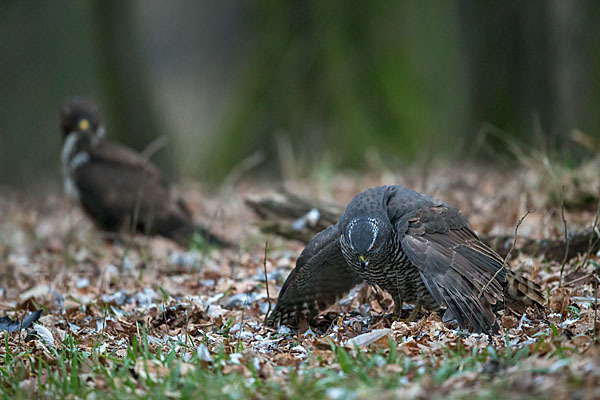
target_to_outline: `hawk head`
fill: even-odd
[[[75,132],[88,133],[94,135],[103,136],[103,129],[97,106],[91,101],[81,97],[74,97],[64,102],[60,110],[60,124],[63,136],[63,140],[71,133]]]
[[[367,267],[369,263],[385,256],[391,236],[391,227],[382,220],[374,217],[359,217],[351,220],[346,226],[343,243],[345,242],[347,256],[351,257],[354,265],[359,265],[363,268]]]

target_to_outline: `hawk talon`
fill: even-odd
[[[421,304],[417,304],[411,311],[407,318],[401,318],[401,313],[396,313],[396,314],[392,319],[393,322],[397,321],[409,324],[407,323],[415,322],[418,318],[419,314],[421,310]]]
[[[409,315],[407,319],[408,322],[415,322],[421,310],[421,303],[417,303]]]

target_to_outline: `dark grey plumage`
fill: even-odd
[[[445,311],[444,320],[456,319],[461,327],[480,332],[490,332],[497,328],[495,309],[502,304],[521,311],[527,306],[544,303],[540,286],[506,268],[502,269],[503,261],[496,253],[480,241],[458,209],[401,186],[380,186],[361,193],[351,201],[337,223],[316,235],[300,255],[295,268],[289,275],[281,289],[276,306],[266,320],[269,325],[285,324],[296,327],[300,319],[310,320],[361,281],[381,287],[393,296],[397,310],[404,301],[434,311]]]
[[[131,228],[141,233],[162,235],[185,246],[194,233],[200,233],[209,243],[223,245],[224,241],[193,222],[193,218],[184,200],[173,191],[169,183],[155,166],[138,152],[104,138],[104,128],[95,103],[83,98],[76,97],[65,102],[60,111],[60,124],[63,137],[63,147],[61,159],[66,193],[79,202],[84,210],[102,230],[113,232]]]

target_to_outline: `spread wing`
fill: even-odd
[[[329,227],[318,234],[312,239],[303,251],[297,261],[296,265],[287,278],[280,291],[276,306],[267,318],[266,324],[270,326],[281,324],[293,327],[298,325],[299,320],[304,319],[309,321],[317,315],[320,310],[326,309],[362,281],[347,265],[342,253],[339,242],[340,233],[337,224]]]
[[[503,286],[507,278],[506,270],[500,271],[494,279],[494,274],[502,267],[503,261],[496,253],[480,241],[459,211],[444,204],[438,204],[421,208],[399,220],[396,225],[401,238],[402,249],[409,259],[419,270],[426,287],[440,305],[445,305],[463,328],[470,327],[479,332],[489,332],[497,326],[492,306],[503,299]]]

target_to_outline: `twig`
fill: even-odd
[[[593,249],[600,238],[600,236],[596,230],[598,225],[598,221],[600,213],[600,193],[598,199],[598,203],[596,213],[592,227],[592,230],[589,238],[588,245],[588,249],[581,264],[578,266],[585,267],[589,257]],[[596,238],[597,239],[593,240],[594,234],[596,234]]]
[[[427,194],[427,189],[431,171],[434,158],[434,146],[435,142],[432,135],[430,135],[427,140],[426,147],[424,151],[425,153],[425,157],[423,161],[421,179],[421,190]]]
[[[206,227],[207,231],[211,232],[213,228],[219,214],[222,208],[224,203],[223,199],[220,200],[214,212],[210,218],[209,221],[208,225]]]
[[[265,247],[263,263],[264,275],[266,287],[268,304],[268,308],[267,312],[265,316],[265,320],[269,315],[271,311],[271,304],[269,288],[268,279],[267,269],[266,264],[267,259],[268,243],[268,239],[265,243]]]
[[[580,277],[567,282],[565,282],[564,287],[569,286],[575,283],[592,277],[594,275],[591,273],[589,274],[587,274]]]
[[[489,281],[484,285],[480,291],[479,296],[480,298],[492,282],[495,280],[499,273],[505,269],[512,252],[516,245],[518,229],[526,217],[531,213],[535,211],[534,209],[528,208],[526,212],[518,221],[515,227],[513,241],[508,253],[504,260],[501,268],[497,270]]]
[[[564,228],[565,252],[561,265],[559,283],[559,287],[563,286],[562,285],[563,275],[565,265],[568,258],[569,248],[568,231],[567,224],[564,213],[565,206],[564,202],[565,194],[565,187],[563,184],[562,188],[561,201],[561,216]]]
[[[156,138],[145,147],[141,153],[142,157],[147,161],[148,160],[158,151],[164,147],[165,147],[167,143],[166,138],[164,135],[162,135]]]
[[[264,161],[265,157],[262,151],[257,151],[241,161],[240,163],[233,167],[223,180],[220,186],[218,196],[221,200],[210,218],[206,229],[210,231],[213,228],[218,216],[222,209],[225,199],[231,197],[236,184],[245,173],[251,170]]]
[[[240,329],[238,333],[238,341],[236,347],[236,352],[239,352],[241,347],[240,347],[243,330],[244,324],[244,314],[246,305],[246,301],[245,300],[242,306],[241,320]]]
[[[128,223],[124,228],[125,235],[123,238],[124,247],[123,245],[123,253],[121,258],[121,262],[119,268],[119,272],[123,275],[125,271],[124,262],[129,252],[134,246],[134,236],[136,232],[136,228],[138,224],[140,216],[141,205],[142,197],[142,190],[140,189],[137,194],[133,212],[130,219],[127,221]],[[146,176],[147,170],[143,172],[142,181]]]
[[[265,154],[261,151],[257,151],[244,159],[230,170],[223,180],[220,189],[221,192],[227,194],[233,191],[236,184],[245,173],[251,170],[261,163],[266,159]]]
[[[598,322],[597,318],[598,308],[598,278],[599,277],[595,276],[595,286],[594,307],[594,332],[593,337],[594,335],[594,340],[597,340],[597,334],[598,330],[597,328]]]
[[[103,340],[106,336],[107,325],[108,315],[108,306],[105,306],[104,309],[104,320],[102,332],[102,338]]]
[[[189,302],[189,303],[185,310],[185,324],[184,328],[185,342],[184,347],[188,348],[187,347],[188,343],[188,329],[190,313],[190,310],[192,306],[192,303],[191,298]]]
[[[18,345],[19,351],[22,351],[22,340],[21,342],[22,329],[24,317],[23,317],[20,322],[19,330],[18,331],[18,338],[19,336]]]

